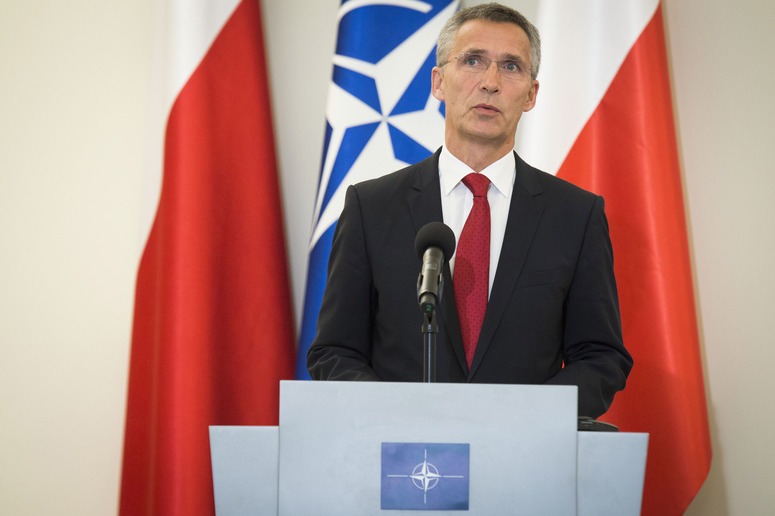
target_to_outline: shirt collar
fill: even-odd
[[[510,198],[513,186],[516,164],[513,151],[511,151],[481,171],[504,197]],[[462,180],[468,174],[474,172],[471,168],[454,156],[444,145],[439,158],[439,169],[441,185],[444,195],[448,195]]]

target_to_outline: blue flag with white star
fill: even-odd
[[[445,22],[459,7],[459,0],[343,0],[338,12],[338,34],[328,101],[324,149],[314,210],[305,298],[297,358],[296,379],[309,379],[306,364],[306,354],[315,335],[318,315],[325,287],[328,262],[336,222],[342,210],[347,186],[392,172],[427,158],[444,142],[444,106],[431,95],[431,71],[435,63],[436,40]]]
[[[381,510],[469,510],[469,503],[470,444],[466,443],[455,444],[439,443],[382,443],[381,472]]]

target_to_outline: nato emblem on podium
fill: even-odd
[[[455,443],[382,443],[381,472],[381,510],[469,510],[469,479],[470,445]]]

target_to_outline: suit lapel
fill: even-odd
[[[443,220],[438,164],[440,148],[432,157],[418,164],[417,172],[407,198],[408,205],[414,227],[415,235],[426,223]],[[442,299],[437,314],[438,320],[437,325],[444,328],[459,363],[463,371],[467,369],[460,328],[454,296],[451,274],[446,262],[443,271],[443,286]]]
[[[408,191],[407,201],[414,227],[415,233],[427,223],[442,220],[442,214],[438,168],[439,150],[431,157],[417,164],[416,172],[412,181],[412,186]]]
[[[516,174],[502,248],[495,277],[469,377],[473,375],[492,341],[528,254],[530,245],[544,209],[544,204],[541,187],[538,183],[536,172],[516,155]]]

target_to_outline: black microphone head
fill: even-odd
[[[422,227],[418,232],[415,239],[415,248],[419,258],[422,260],[425,252],[429,247],[437,247],[441,249],[447,262],[451,258],[455,250],[456,244],[454,232],[446,225],[440,222],[430,222]]]

